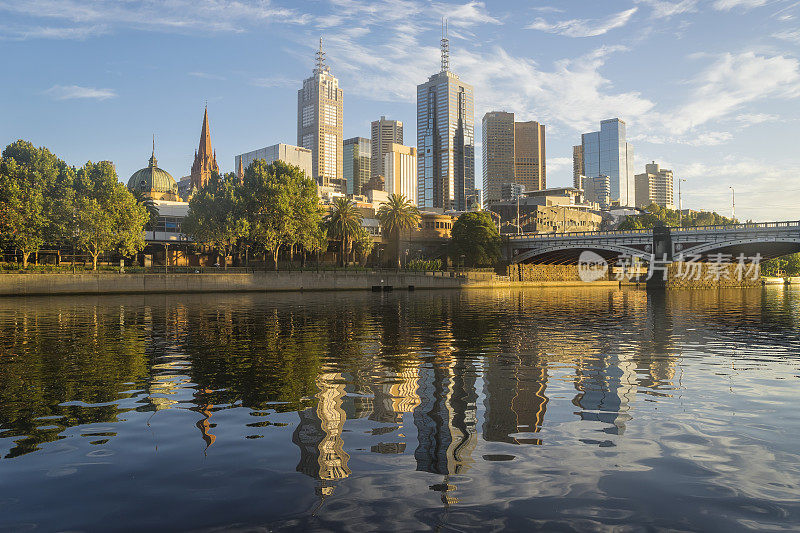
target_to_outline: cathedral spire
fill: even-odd
[[[191,172],[191,183],[192,187],[198,189],[203,187],[210,179],[211,173],[219,171],[211,141],[210,129],[206,103],[198,150],[195,152],[195,157]]]

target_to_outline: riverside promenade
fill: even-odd
[[[578,280],[528,281],[511,281],[508,276],[499,276],[483,272],[428,272],[343,270],[345,271],[295,271],[232,273],[116,273],[108,272],[72,274],[62,273],[0,274],[0,296],[29,296],[87,294],[128,294],[173,293],[317,291],[463,289],[588,285]],[[590,285],[618,286],[617,281],[598,281]]]

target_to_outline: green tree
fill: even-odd
[[[420,218],[419,210],[403,195],[393,194],[389,196],[388,201],[380,206],[377,214],[383,231],[395,243],[395,256],[397,268],[400,269],[401,257],[400,248],[401,232],[413,229],[418,226]]]
[[[302,242],[305,250],[316,255],[316,264],[317,270],[319,269],[320,259],[320,253],[327,250],[328,246],[328,234],[327,229],[324,224],[318,223],[316,227],[312,231],[305,235],[305,240]]]
[[[671,227],[693,227],[711,225],[725,225],[738,223],[733,219],[725,217],[715,212],[691,212],[679,218],[677,210],[667,209],[656,204],[651,204],[645,208],[645,213],[640,215],[632,216],[627,216],[625,220],[619,224],[618,229],[623,230],[649,229],[661,224]]]
[[[353,242],[353,255],[355,261],[363,265],[369,256],[374,246],[374,242],[369,232],[364,227],[359,227],[358,231],[354,237]]]
[[[137,203],[145,208],[147,212],[148,219],[145,225],[145,230],[155,232],[155,228],[159,217],[159,209],[154,199],[145,196],[141,190],[134,190],[132,193]]]
[[[93,269],[97,270],[98,255],[114,249],[123,255],[132,255],[144,248],[143,228],[148,218],[147,210],[137,203],[133,196],[124,185],[119,182],[113,164],[107,161],[97,163],[87,162],[78,173],[75,202],[77,216],[76,227],[78,244],[92,256]]]
[[[335,198],[331,211],[325,218],[327,225],[329,234],[334,238],[340,241],[341,245],[340,250],[340,265],[345,266],[352,242],[361,227],[363,216],[356,208],[356,204],[349,199],[345,198]]]
[[[496,227],[489,214],[483,211],[462,213],[453,225],[451,233],[451,256],[455,263],[462,255],[466,264],[473,266],[492,266],[501,259],[501,238]]]
[[[22,169],[13,158],[3,158],[0,162],[0,206],[3,212],[3,232],[5,239],[19,249],[22,255],[23,268],[27,268],[28,260],[31,253],[38,251],[44,242],[44,232],[46,224],[46,218],[44,210],[44,194],[36,180],[30,181],[26,178]]]
[[[248,223],[243,214],[242,201],[236,177],[231,174],[224,178],[215,172],[211,177],[208,184],[194,194],[189,203],[189,210],[182,224],[182,230],[198,243],[210,245],[221,255],[224,268],[227,269],[228,251],[242,238],[248,234]]]

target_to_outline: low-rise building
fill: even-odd
[[[312,168],[312,153],[310,149],[281,143],[251,151],[235,156],[235,167],[237,170],[237,175],[243,173],[255,159],[264,159],[268,164],[278,160],[298,167],[309,177],[313,177]],[[239,178],[242,179],[241,174]]]
[[[515,200],[503,201],[490,206],[490,210],[500,216],[500,233],[515,233],[519,231],[526,233],[539,233],[585,231],[594,231],[599,230],[602,220],[598,203],[585,201],[582,190],[570,187],[565,187],[526,192],[519,197],[519,201]]]

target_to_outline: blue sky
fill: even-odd
[[[0,64],[5,75],[0,88],[0,145],[21,138],[49,148],[72,164],[107,159],[115,162],[122,181],[147,163],[153,133],[159,165],[177,178],[188,174],[198,142],[204,103],[207,99],[214,147],[222,171],[232,171],[236,154],[279,142],[296,143],[296,90],[311,71],[319,36],[324,38],[329,64],[344,91],[344,137],[369,136],[369,123],[381,115],[405,121],[405,144],[415,144],[415,87],[439,69],[440,17],[449,17],[452,70],[475,87],[477,139],[482,115],[490,110],[514,111],[520,120],[537,120],[547,125],[548,186],[571,185],[571,146],[580,142],[580,133],[597,129],[601,119],[619,117],[627,122],[629,139],[634,144],[637,173],[652,159],[684,178],[684,207],[712,209],[730,214],[730,185],[736,188],[736,213],[741,220],[800,219],[800,60],[800,0],[573,0],[527,1],[336,0],[286,1],[178,0],[154,1],[0,0]]]

